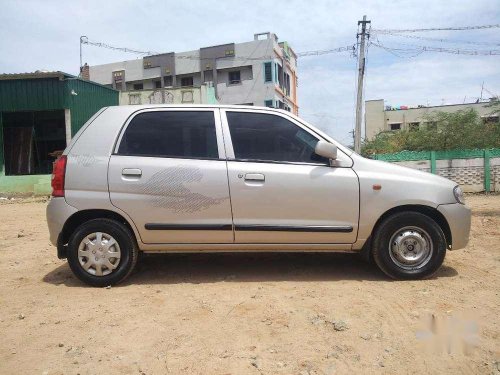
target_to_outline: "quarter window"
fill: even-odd
[[[218,158],[218,154],[214,116],[213,111],[153,111],[139,114],[133,118],[126,129],[119,147],[118,153],[122,155],[189,158]]]
[[[315,149],[318,139],[290,121],[280,116],[256,113],[236,112],[227,112],[227,117],[233,146],[236,159],[265,161],[315,163],[327,164],[328,160],[316,154]]]

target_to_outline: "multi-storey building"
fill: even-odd
[[[282,108],[298,114],[297,93],[297,56],[287,42],[279,42],[275,34],[268,32],[254,35],[254,41],[239,43],[231,43],[178,53],[172,52],[149,56],[139,59],[100,65],[89,66],[89,80],[123,91],[157,90],[195,88],[205,85],[209,88],[213,87],[215,98],[220,104],[241,104]]]

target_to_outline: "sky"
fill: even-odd
[[[142,50],[182,52],[208,46],[232,42],[238,43],[253,40],[253,33],[272,31],[283,41],[287,40],[296,52],[330,49],[356,44],[357,23],[365,14],[374,29],[404,29],[453,27],[500,24],[500,3],[496,0],[467,0],[333,1],[314,0],[302,1],[219,0],[161,1],[146,0],[64,1],[0,0],[0,73],[30,72],[41,69],[58,70],[77,75],[79,67],[79,37],[84,34],[93,41]],[[432,52],[417,53],[400,51],[387,51],[372,44],[368,49],[364,99],[385,99],[387,105],[435,105],[476,101],[480,94],[484,82],[483,97],[500,94],[500,56],[471,56]],[[350,131],[354,128],[356,89],[356,59],[347,52],[300,58],[298,62],[299,85],[298,89],[299,115],[346,145],[352,143]],[[394,48],[413,49],[413,45],[480,50],[500,50],[500,27],[482,30],[425,32],[409,34],[414,36],[447,40],[442,42],[371,33],[371,42]],[[91,65],[134,59],[136,55],[84,45],[83,60]]]

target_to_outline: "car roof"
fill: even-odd
[[[261,106],[239,105],[231,105],[209,104],[142,104],[138,105],[123,105],[108,107],[110,108],[114,108],[118,107],[122,109],[128,108],[131,112],[143,109],[158,108],[203,108],[212,109],[216,108],[221,109],[235,109],[239,110],[243,109],[248,110],[264,110],[281,113],[292,114],[291,112],[281,109],[274,108],[270,107]]]

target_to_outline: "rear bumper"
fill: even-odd
[[[64,197],[52,197],[48,204],[46,211],[47,223],[49,231],[50,237],[50,242],[55,246],[60,246],[59,238],[65,224],[68,218],[78,211],[75,207],[70,206],[66,201]]]
[[[469,236],[471,224],[471,210],[467,206],[457,203],[453,204],[438,205],[437,209],[446,219],[450,228],[452,240],[452,245],[451,249],[453,250],[465,248],[469,240]]]

